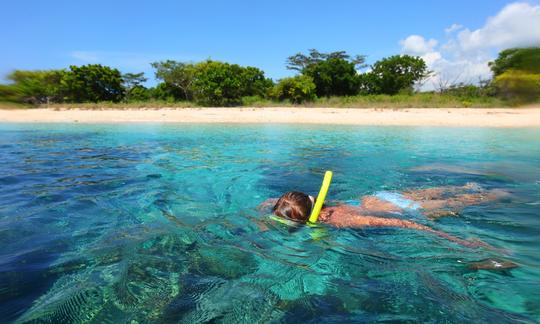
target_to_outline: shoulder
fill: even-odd
[[[359,215],[359,208],[354,206],[343,205],[336,206],[326,207],[322,209],[319,218],[320,221],[328,223],[333,223],[340,222],[347,218]]]

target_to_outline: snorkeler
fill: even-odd
[[[488,246],[480,241],[466,241],[415,222],[394,217],[408,211],[418,211],[424,215],[431,218],[456,214],[467,206],[495,200],[509,194],[499,190],[485,190],[475,183],[469,183],[463,186],[452,186],[406,191],[402,193],[382,191],[374,195],[362,196],[359,200],[333,206],[324,206],[321,211],[318,220],[323,223],[337,227],[351,227],[355,228],[368,227],[395,227],[415,229],[430,232],[465,246],[471,247]],[[281,218],[300,223],[306,223],[315,204],[316,198],[300,192],[287,192],[278,199],[269,199],[260,206],[273,206],[272,210],[273,214]]]

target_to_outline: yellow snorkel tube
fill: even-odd
[[[310,223],[316,223],[328,192],[329,188],[332,178],[333,174],[332,171],[326,171],[325,174],[316,202],[312,210],[309,220]]]

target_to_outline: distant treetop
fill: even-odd
[[[540,73],[540,47],[530,47],[528,48],[513,48],[501,51],[496,60],[489,63],[489,65],[495,77],[500,75],[509,70],[518,70],[531,73]]]
[[[354,64],[357,68],[361,68],[366,67],[365,63],[366,55],[357,55],[352,57],[344,51],[339,51],[327,53],[322,53],[315,49],[309,49],[309,53],[307,55],[302,53],[298,53],[294,55],[287,58],[287,69],[300,71],[301,72],[305,69],[311,65],[325,61],[329,59],[339,59],[348,61]]]

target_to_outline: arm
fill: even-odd
[[[406,228],[425,231],[432,233],[438,236],[466,247],[474,248],[481,247],[489,247],[489,245],[479,241],[470,241],[464,240],[443,232],[435,230],[427,226],[410,221],[394,218],[385,218],[363,215],[359,214],[357,209],[354,209],[348,206],[340,206],[336,207],[330,207],[325,209],[325,222],[336,227],[349,227],[353,228],[372,227],[393,227]]]
[[[425,231],[436,235],[440,237],[466,247],[473,248],[486,247],[490,246],[478,240],[472,241],[464,240],[441,231],[435,230],[429,227],[410,221],[392,218],[382,218],[366,216],[368,218],[366,226],[379,227],[396,227],[413,229]],[[365,220],[361,220],[356,223],[360,224],[365,223]],[[357,218],[363,218],[363,216]]]

